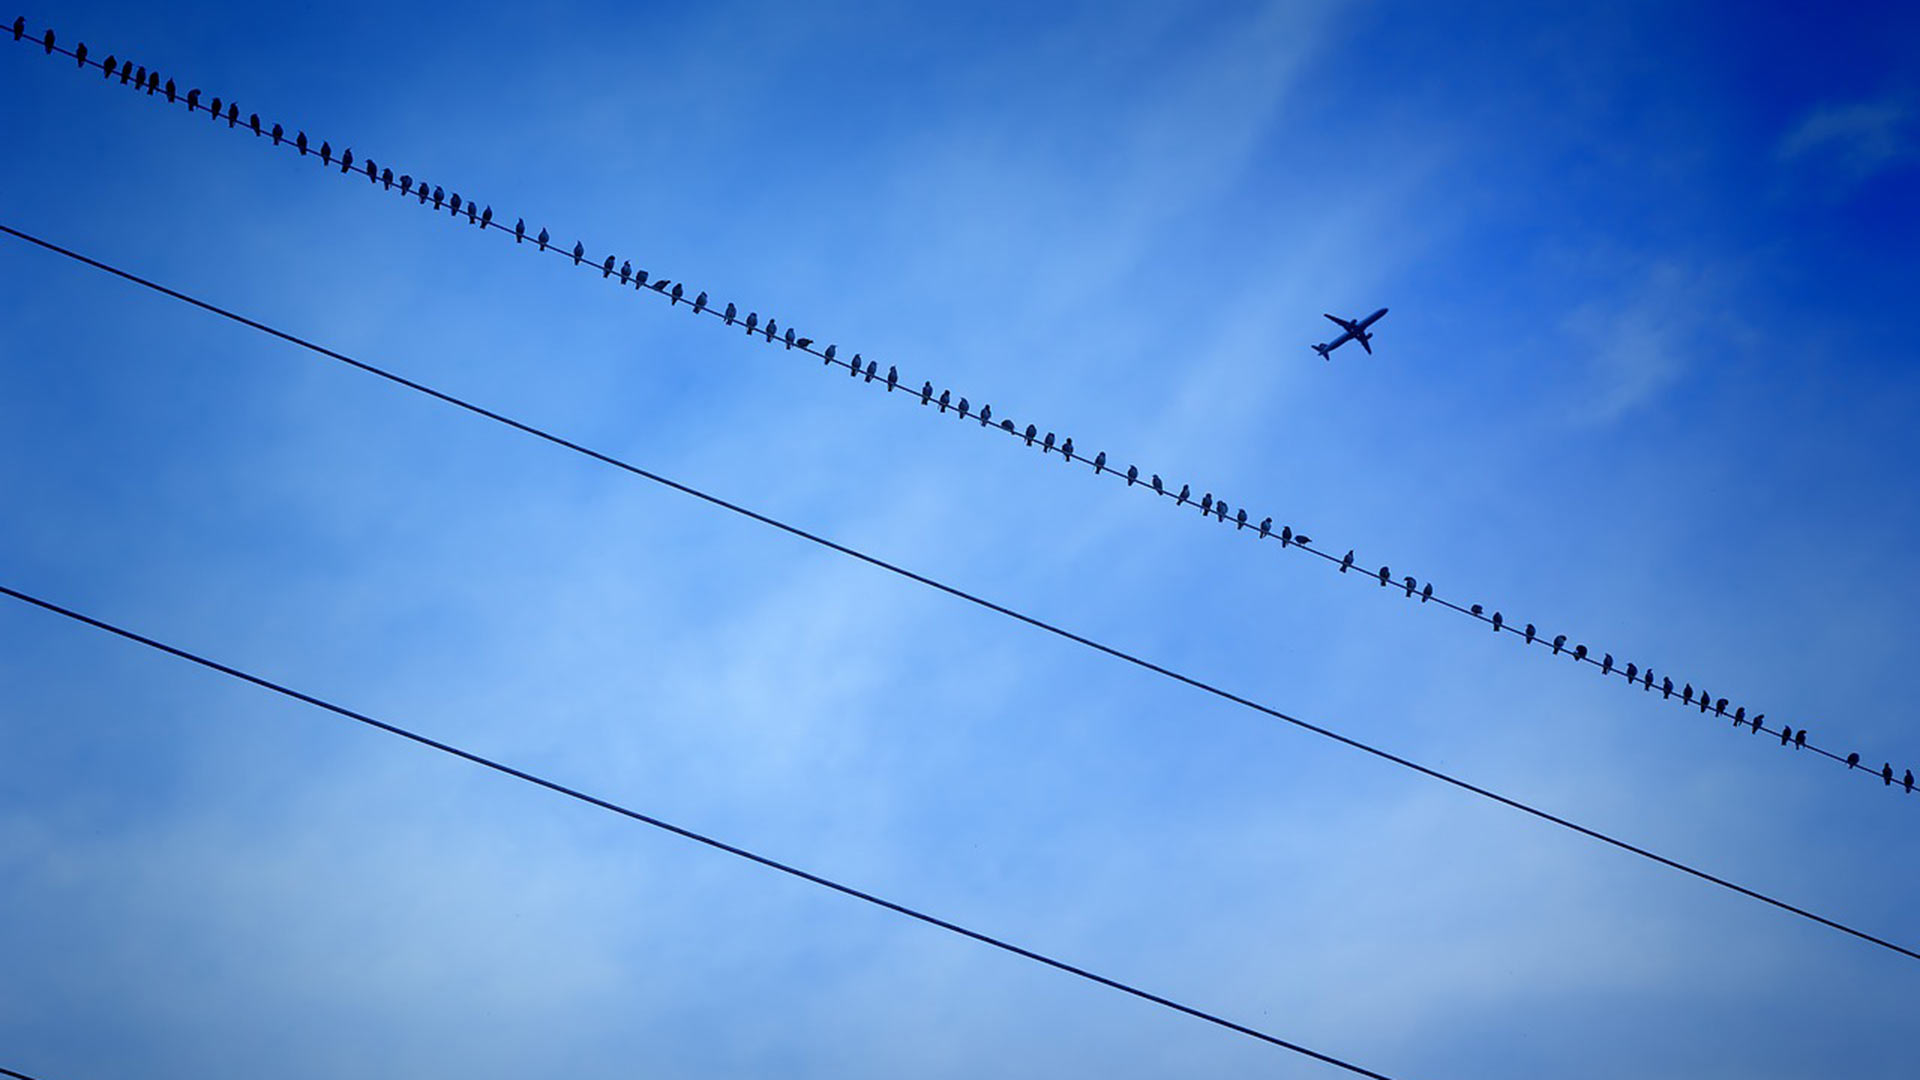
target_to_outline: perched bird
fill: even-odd
[[[424,206],[430,197],[431,193],[428,185],[423,182],[419,182],[416,186],[415,194],[420,204]]]
[[[578,265],[582,262],[584,254],[584,245],[577,241],[575,246],[572,250],[571,254],[574,264]],[[437,193],[436,195],[436,206],[438,202]],[[436,188],[436,193],[440,190]]]
[[[1725,716],[1728,703],[1728,699],[1723,697],[1716,700],[1714,706],[1714,712],[1717,717],[1721,717]]]
[[[319,151],[323,164],[329,166],[331,165],[332,152],[330,142],[323,140]],[[197,94],[197,91],[193,91],[192,94]]]
[[[1183,505],[1190,499],[1190,485],[1184,483],[1176,499],[1176,505]]]
[[[1102,451],[1096,454],[1093,464],[1094,471],[1098,474],[1104,471],[1107,458],[1106,452]]]
[[[667,279],[656,279],[650,283],[647,287],[655,291],[664,295],[665,291],[671,282]],[[768,334],[768,341],[772,340],[771,334]]]
[[[950,406],[951,398],[951,390],[942,389],[937,403],[940,412],[944,414]]]
[[[1852,752],[1847,755],[1846,764],[1850,770],[1856,767],[1860,760],[1860,755],[1856,752]]]
[[[1061,452],[1065,460],[1071,462],[1074,457],[1074,451],[1071,437],[1067,437],[1062,443]]]
[[[837,349],[835,345],[830,344],[823,353],[823,364],[830,364],[834,361]],[[856,361],[855,367],[857,370],[858,366]]]
[[[43,44],[47,55],[51,55],[55,39],[54,32],[49,28],[45,33],[43,39]]]
[[[1270,535],[1273,520],[1270,516],[1263,519],[1259,527],[1258,534],[1260,538],[1264,539]]]
[[[410,196],[413,182],[411,176],[407,174],[403,174],[399,179],[400,187],[403,197]]]
[[[75,54],[78,67],[84,68],[86,64],[86,60],[88,52],[87,48],[84,43],[76,45]]]
[[[456,192],[449,195],[448,204],[451,214],[458,215],[462,208],[463,202]]]
[[[1240,509],[1235,513],[1236,531],[1243,529],[1247,526],[1247,514],[1244,509]]]
[[[1526,643],[1530,645],[1534,642],[1536,635],[1536,629],[1534,625],[1529,623],[1526,627],[1524,634]]]
[[[647,287],[649,275],[644,269],[637,268],[635,272],[635,289]]]
[[[516,244],[522,243],[525,238],[526,227],[523,218],[517,220],[514,228],[514,232]],[[387,174],[390,176],[390,169]]]
[[[217,96],[212,98],[209,108],[210,116],[217,121],[221,118],[223,110],[223,100]],[[110,77],[111,72],[107,73]]]
[[[1433,595],[1433,586],[1429,583],[1422,588],[1422,602],[1424,603],[1431,600]]]
[[[1791,726],[1783,725],[1780,735],[1780,742],[1782,746],[1786,746],[1789,742],[1792,736],[1792,731]]]
[[[1033,443],[1038,433],[1036,428],[1033,424],[1028,424],[1024,433],[1025,444],[1030,447]]]
[[[257,113],[252,113],[249,118],[249,126],[254,135],[259,136],[262,134],[261,127],[261,122]]]
[[[978,416],[981,426],[984,427],[988,424],[991,418],[991,406],[988,404],[981,407]]]
[[[1153,491],[1157,494],[1164,494],[1164,490],[1162,481],[1158,474],[1152,474],[1150,481],[1150,485]]]
[[[1643,692],[1650,692],[1652,685],[1653,674],[1650,668],[1643,672],[1642,678]]]
[[[1384,587],[1389,584],[1391,577],[1390,571],[1387,566],[1383,566],[1378,570],[1378,575],[1380,586]]]
[[[623,260],[619,270],[620,281],[624,287],[631,281],[632,269],[630,261]]]
[[[1566,635],[1562,634],[1556,636],[1552,643],[1553,654],[1558,655],[1560,651],[1564,648],[1566,640]]]
[[[1203,498],[1200,504],[1201,511],[1203,516],[1210,515],[1212,511],[1213,500],[1210,492],[1203,493]]]
[[[603,280],[612,276],[614,269],[614,255],[607,256],[602,265],[603,275]]]
[[[227,123],[230,129],[235,127],[238,119],[237,104],[229,102],[226,117]],[[124,80],[124,66],[123,68],[123,82]]]
[[[1281,531],[1281,539],[1284,547],[1292,542],[1292,531],[1289,525],[1283,525]]]
[[[807,337],[800,337],[795,342],[795,346],[804,350],[809,349],[815,340]]]
[[[1736,727],[1740,726],[1745,723],[1746,718],[1744,706],[1736,708],[1734,713],[1733,722]]]
[[[189,89],[186,99],[189,112],[197,111],[198,103],[200,92],[198,88]]]
[[[102,65],[105,78],[110,80],[114,74],[117,67],[117,60],[114,56],[110,55],[106,61]],[[216,99],[216,112],[217,106],[218,99]]]
[[[1136,465],[1129,465],[1126,474],[1126,482],[1128,487],[1134,486],[1138,479],[1138,470]]]
[[[1497,632],[1501,630],[1504,622],[1502,613],[1496,611],[1492,616],[1491,620],[1493,628]]]
[[[1296,533],[1293,542],[1296,546],[1304,548],[1308,546],[1311,542],[1311,538],[1303,533]]]
[[[708,294],[703,291],[696,295],[694,302],[693,311],[696,315],[702,313],[706,308],[708,300]]]
[[[305,156],[308,152],[308,140],[303,130],[297,133],[295,140],[295,146],[298,152],[301,156]],[[171,101],[172,95],[172,80],[168,81],[169,98]]]
[[[1416,585],[1416,580],[1411,576],[1406,576],[1403,580],[1406,598],[1411,598],[1414,593]]]
[[[25,21],[24,17],[16,17],[12,26],[13,39],[17,42],[22,39],[25,27]]]
[[[1223,500],[1218,500],[1215,504],[1215,517],[1217,522],[1224,523],[1228,509],[1227,503]]]
[[[441,208],[445,197],[444,189],[436,184],[432,191],[432,200],[436,211]]]
[[[482,210],[479,223],[483,228],[490,227],[493,214],[490,205]]]
[[[1881,771],[1881,776],[1883,780],[1883,785],[1887,786],[1891,786],[1893,782],[1893,773],[1890,764],[1883,764],[1883,768]]]
[[[1672,697],[1673,685],[1670,678],[1663,678],[1661,684],[1664,699]]]
[[[1700,693],[1697,704],[1700,712],[1704,715],[1709,711],[1712,701],[1710,694],[1703,688]]]
[[[1470,606],[1470,614],[1476,617],[1482,617],[1485,608],[1480,604],[1476,603]]]
[[[768,343],[772,343],[776,333],[776,321],[770,317],[767,322],[763,331],[765,339]]]
[[[1049,452],[1054,449],[1055,441],[1055,435],[1051,432],[1047,432],[1044,437],[1042,445],[1043,453]]]
[[[886,378],[887,391],[891,393],[895,389],[898,379],[897,366],[890,365]],[[983,426],[990,412],[990,408],[982,409],[981,419]]]
[[[1603,654],[1602,663],[1602,671],[1603,675],[1611,673],[1613,668],[1613,658],[1610,653]]]
[[[670,307],[678,304],[681,300],[683,296],[683,287],[681,283],[675,283],[672,287],[670,294]],[[791,337],[792,331],[789,330],[788,344],[791,348]]]
[[[1630,662],[1626,665],[1625,672],[1626,678],[1629,683],[1636,681],[1638,674],[1638,669],[1634,663]]]
[[[350,147],[343,150],[340,158],[341,164],[341,171],[343,175],[350,173],[355,159]]]
[[[1765,714],[1759,713],[1754,716],[1751,722],[1751,728],[1753,732],[1757,733],[1762,730],[1762,724]]]
[[[536,237],[536,243],[541,251],[547,250],[550,240],[550,235],[547,229],[543,227]]]
[[[1691,704],[1693,690],[1690,683],[1686,683],[1683,688],[1682,697],[1683,703],[1687,704]]]
[[[724,325],[731,326],[735,322],[737,315],[737,307],[733,302],[729,302],[724,310],[723,315]]]
[[[757,313],[750,312],[744,322],[746,333],[750,336],[756,332],[757,322]]]
[[[1587,658],[1588,652],[1587,647],[1582,644],[1576,646],[1574,650],[1574,658],[1579,661],[1583,661]]]
[[[923,387],[920,393],[921,403],[924,406],[930,403],[933,389],[930,382],[923,382]],[[1033,427],[1029,425],[1027,436],[1027,443],[1031,445],[1033,434]]]
[[[471,201],[466,204],[466,211],[470,224],[478,224],[477,205]]]
[[[394,184],[394,177],[391,168],[386,168],[382,170],[380,181],[384,190],[391,190]],[[520,237],[516,236],[516,242],[519,242]]]
[[[279,145],[284,135],[284,130],[280,124],[275,123],[270,132],[273,145]]]
[[[1796,749],[1801,749],[1805,747],[1806,743],[1807,729],[1801,728],[1795,734],[1794,742]]]
[[[1902,783],[1905,792],[1909,794],[1913,792],[1915,783],[1912,771],[1909,769],[1904,772]]]

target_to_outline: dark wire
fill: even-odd
[[[0,584],[0,593],[67,618],[466,761],[800,879],[1216,1025],[1366,1077],[1391,1080],[1380,1073],[1028,949],[694,831],[353,710]]]
[[[1914,959],[1920,960],[1919,952],[1859,930],[1482,787],[1290,715],[1218,687],[786,523],[417,382],[1,224],[0,231],[180,301],[621,470],[643,478],[1125,662],[1562,827]]]
[[[590,270],[603,271],[603,277],[607,276],[601,265],[583,257],[577,259],[558,244],[551,241],[545,244],[529,239],[537,251],[549,251]],[[1429,597],[1423,596],[1423,602],[1429,601],[1442,607],[1491,625],[1492,620],[1487,615],[1474,612],[1470,608],[1435,594]],[[293,137],[282,137],[272,144],[319,160],[324,167],[331,168],[339,156],[330,154],[324,158],[317,149],[299,150]],[[827,359],[823,349],[808,345],[801,345],[796,342],[786,348],[800,350],[808,354],[822,359],[825,364],[836,365],[848,369],[851,374],[860,374],[859,370],[852,361],[837,358]],[[1110,473],[1119,479],[1124,479],[1124,473],[1120,470],[1095,465],[1095,460],[1077,452],[1070,453],[1057,445],[1053,452],[1060,452],[1066,462],[1081,462],[1095,467],[1097,471]],[[1568,649],[1556,651],[1555,656],[1562,652],[1570,659],[1588,664],[1602,670],[1603,674],[1616,674],[1626,677],[1624,671],[1618,667],[1608,671],[1602,660],[1589,655],[1582,657]],[[1342,563],[1341,557],[1307,543],[1298,541],[1289,542],[1283,539],[1283,548],[1289,546],[1300,548],[1332,564]],[[78,68],[96,68],[106,70],[104,62],[92,59],[80,60],[77,54],[56,43],[47,51],[51,54],[57,54],[76,59]],[[1809,742],[1795,742],[1796,749],[1809,750],[1834,762],[1845,763],[1844,755],[1823,748]],[[1019,430],[982,421],[980,427],[995,429],[1031,445],[1036,441]],[[482,222],[476,218],[472,218],[469,223],[511,234],[516,231],[500,220]],[[1143,490],[1167,498],[1175,499],[1182,503],[1191,502],[1191,499],[1181,499],[1177,492],[1165,490],[1155,490],[1146,482],[1139,482],[1138,486]],[[1519,626],[1507,622],[1494,629],[1521,636],[1529,644],[1533,644],[1533,639],[1528,639]],[[900,388],[904,391],[907,399],[919,399],[922,405],[930,404],[930,399],[918,391],[914,391],[902,384]],[[1754,734],[1765,733],[1775,735],[1783,733],[1756,723],[1748,725]],[[1256,530],[1255,539],[1281,539],[1281,534]],[[725,319],[723,313],[714,307],[708,306],[695,313],[702,313]],[[1377,580],[1377,575],[1368,573],[1356,566],[1359,581]],[[668,298],[666,294],[645,286],[635,285],[635,290],[644,293],[651,291],[664,298]],[[188,104],[189,111],[204,109],[212,116],[214,112],[208,104],[197,105]],[[249,125],[236,125],[230,122],[229,126],[258,135]],[[343,165],[339,171],[344,175],[361,176],[360,172],[351,170]],[[1863,778],[1868,780],[1878,777],[1869,768],[1863,771]],[[41,44],[29,36],[23,36],[22,42],[31,45]],[[171,94],[167,96],[170,102],[178,98],[184,99],[185,94]],[[1713,710],[1703,708],[1702,713],[1714,711],[1716,718],[1724,718],[1724,714]],[[786,344],[778,338],[769,338],[767,344]],[[1402,589],[1402,583],[1394,582],[1387,586],[1393,589]],[[1790,726],[1783,730],[1790,738],[1794,733]],[[1236,531],[1253,526],[1242,526],[1235,520]],[[1680,703],[1683,708],[1692,707],[1684,698]],[[690,310],[694,310],[694,303],[686,300]],[[976,419],[977,417],[960,416],[961,420]],[[427,186],[423,183],[417,190],[424,191]],[[1538,638],[1543,645],[1547,638],[1543,636]],[[943,413],[951,406],[940,406]],[[460,213],[456,210],[452,215],[457,219]],[[1407,590],[1410,599],[1415,590]],[[1663,698],[1671,698],[1672,694],[1663,694]],[[624,289],[627,282],[623,279],[621,283]],[[1756,710],[1756,719],[1762,714]],[[155,92],[149,89],[149,97]],[[1135,486],[1132,481],[1127,486]],[[465,203],[470,207],[475,204]],[[867,377],[870,382],[874,377]]]

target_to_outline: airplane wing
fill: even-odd
[[[1340,326],[1349,336],[1360,327],[1353,321],[1342,319],[1329,313],[1323,313],[1325,318]]]
[[[1372,335],[1360,335],[1355,338],[1362,347],[1365,352],[1371,355],[1370,339]]]

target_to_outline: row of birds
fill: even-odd
[[[214,121],[224,120],[229,128],[242,127],[278,145],[291,144],[301,156],[315,155],[326,168],[337,164],[341,174],[363,173],[369,182],[418,200],[482,228],[508,229],[495,221],[492,208],[376,164],[370,157],[357,163],[350,147],[336,154],[327,140],[315,147],[303,130],[289,138],[281,124],[264,124],[256,113],[241,121],[237,104],[214,97],[204,103],[198,88],[181,94],[173,79],[162,81],[159,72],[110,56],[98,63],[105,76],[175,103],[183,100],[189,112],[205,109]],[[897,368],[890,365],[882,376],[875,361],[867,361],[858,353],[842,361],[834,343],[815,351],[815,341],[752,311],[742,316],[734,302],[714,309],[705,290],[688,299],[685,284],[655,277],[610,254],[597,263],[589,263],[583,243],[575,242],[570,252],[556,245],[545,227],[530,235],[523,218],[510,227],[516,241],[570,256],[575,265],[594,265],[606,280],[617,276],[622,285],[661,293],[673,306],[686,301],[694,314],[712,313],[729,326],[740,325],[748,335],[820,356],[825,365],[843,364],[852,378],[883,382],[888,393],[903,388]],[[1278,538],[1284,547],[1298,546],[1333,562],[1332,555],[1311,548],[1311,538],[1283,524],[1276,532],[1272,516],[1253,524],[1244,508],[1234,509],[1208,491],[1193,501],[1191,486],[1183,483],[1176,493],[1155,473],[1143,479],[1137,466],[1110,468],[1105,451],[1088,458],[1076,454],[1072,437],[1061,439],[1028,423],[1023,429],[1004,417],[995,424],[990,404],[974,409],[968,399],[924,382],[917,394],[921,404],[999,429],[1046,453],[1059,452],[1065,461],[1089,463],[1096,474],[1109,473],[1183,505],[1196,505],[1203,516],[1234,524],[1236,531],[1252,528],[1260,539]],[[1585,644],[1567,648],[1567,635],[1557,635],[1549,642],[1531,623],[1520,629],[1507,624],[1501,611],[1488,614],[1480,603],[1465,608],[1441,599],[1440,604],[1489,623],[1495,631],[1519,633],[1527,644],[1550,644],[1551,653],[1598,665],[1603,675],[1620,674],[1650,693],[1655,687],[1654,672],[1631,663],[1618,668],[1611,653],[1593,661]],[[1763,730],[1764,713],[1748,718],[1744,705],[1728,711],[1729,702],[1684,684],[1677,690],[1682,703],[1750,727],[1755,734]],[[1391,570],[1384,565],[1375,572],[1360,571],[1425,603],[1437,599],[1432,585],[1406,576],[1395,582]],[[1807,730],[1783,725],[1779,732],[1781,745],[1807,748]],[[68,53],[82,69],[88,65],[88,49],[81,43]],[[1339,573],[1355,570],[1355,553],[1350,550],[1338,562]],[[54,32],[48,29],[39,42],[50,56],[57,48]],[[1677,693],[1671,677],[1658,682],[1664,700]],[[1887,787],[1896,783],[1891,764],[1883,764],[1879,774]],[[25,18],[16,18],[12,28],[15,42],[25,38]],[[1907,793],[1914,791],[1914,774],[1908,769],[1899,781]],[[1849,769],[1859,767],[1860,755],[1852,752],[1845,759]]]

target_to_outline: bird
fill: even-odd
[[[425,205],[431,196],[431,192],[429,187],[424,181],[416,184],[415,195],[421,205]]]
[[[258,137],[262,134],[261,127],[261,122],[257,113],[251,113],[249,119],[249,126],[253,134]]]
[[[694,302],[693,311],[696,315],[702,313],[706,308],[708,300],[708,294],[703,291],[696,295]]]
[[[1536,629],[1534,625],[1529,623],[1526,627],[1524,634],[1526,643],[1530,645],[1534,642],[1536,635]]]
[[[724,325],[730,326],[734,324],[737,316],[737,307],[733,302],[729,302],[726,307],[723,314]]]
[[[800,337],[794,342],[795,346],[804,350],[809,349],[814,342],[814,339],[806,337]]]
[[[632,269],[630,261],[623,260],[618,273],[623,287],[631,281]]]
[[[648,272],[643,269],[637,268],[635,271],[635,289],[647,287],[649,276]]]
[[[547,249],[550,239],[550,235],[547,229],[543,227],[537,236],[536,240],[539,250],[543,251]]]
[[[1030,424],[1026,428],[1024,434],[1025,444],[1030,447],[1035,440],[1038,431],[1034,425]]]
[[[308,140],[303,130],[296,134],[295,145],[298,152],[301,156],[305,156],[308,152]],[[171,101],[173,82],[169,79],[168,86],[168,96]]]
[[[1098,474],[1104,471],[1107,458],[1105,451],[1098,452],[1093,462],[1094,471]]]
[[[1128,487],[1134,486],[1138,479],[1138,471],[1137,466],[1129,464],[1126,473],[1126,483]]]
[[[612,276],[614,268],[614,255],[607,256],[602,265],[603,275],[603,280]]]
[[[1386,566],[1381,566],[1378,572],[1379,583],[1381,587],[1385,587],[1390,581],[1391,576],[1390,569]]]
[[[1634,663],[1630,662],[1626,665],[1625,672],[1626,679],[1630,683],[1636,681],[1638,674],[1638,669]]]
[[[991,406],[988,404],[982,406],[978,414],[979,421],[982,427],[985,427],[991,419]]]
[[[1652,685],[1653,674],[1650,668],[1643,672],[1642,678],[1643,692],[1650,692]]]
[[[830,364],[834,361],[836,353],[836,346],[831,344],[823,351],[823,364]],[[855,366],[856,370],[858,366],[856,362]]]
[[[887,390],[890,394],[895,389],[898,379],[897,367],[891,364],[887,372],[886,381]],[[983,409],[981,416],[983,426],[985,422],[990,409]]]
[[[1422,588],[1422,603],[1430,601],[1433,595],[1433,586],[1429,583]]]
[[[83,68],[86,66],[86,59],[88,51],[84,43],[81,43],[76,46],[75,55],[77,62],[77,66]]]
[[[923,382],[923,387],[920,393],[921,403],[924,406],[930,403],[932,396],[933,389],[930,382]],[[1031,444],[1034,432],[1033,426],[1029,425],[1027,436],[1027,441],[1030,446]]]
[[[1690,683],[1686,683],[1683,687],[1682,696],[1683,703],[1687,704],[1691,704],[1693,690]]]
[[[943,389],[940,395],[937,403],[940,412],[944,414],[950,406],[951,398],[951,391]],[[1051,433],[1049,433],[1049,439],[1051,439]]]
[[[573,261],[576,266],[580,264],[584,255],[584,247],[582,243],[577,242],[571,253]],[[436,206],[438,203],[438,199],[436,195]],[[440,189],[436,188],[436,192]]]
[[[671,282],[667,279],[654,279],[647,287],[655,291],[664,295],[665,291]],[[771,340],[771,334],[768,339]]]
[[[756,332],[757,322],[757,313],[750,312],[744,322],[746,333],[750,336]]]
[[[1235,518],[1236,524],[1236,531],[1243,529],[1247,526],[1247,513],[1243,508],[1236,512]]]
[[[1305,549],[1311,542],[1311,538],[1303,533],[1296,533],[1294,539],[1294,544]]]
[[[351,172],[354,160],[354,156],[350,147],[343,150],[340,158],[341,162],[341,171],[344,176]],[[217,114],[217,107],[215,111]]]
[[[221,118],[223,107],[223,100],[216,96],[211,99],[209,110],[210,116],[217,121]],[[111,73],[110,71],[107,73],[110,78]]]
[[[1852,752],[1848,754],[1846,761],[1847,766],[1850,770],[1858,766],[1860,759],[1860,755],[1856,752]]]
[[[1564,646],[1566,641],[1566,635],[1562,634],[1556,636],[1552,643],[1553,654],[1557,656]]]
[[[449,196],[448,203],[451,214],[456,215],[459,213],[463,204],[461,199],[456,192]]]
[[[46,54],[51,55],[55,37],[53,30],[49,29],[44,33],[43,42]]]
[[[329,141],[323,140],[319,151],[323,165],[331,166],[332,150]],[[192,91],[191,94],[197,94],[197,91]]]
[[[483,228],[491,226],[493,213],[489,204],[481,213],[480,218],[480,224]]]
[[[1583,661],[1587,658],[1588,650],[1586,646],[1582,644],[1575,646],[1574,653],[1574,658],[1578,661]]]
[[[1469,613],[1476,617],[1482,617],[1484,612],[1483,605],[1476,603],[1470,606]]]
[[[1190,499],[1190,485],[1184,483],[1176,499],[1176,505],[1183,505]]]
[[[1501,631],[1504,621],[1502,613],[1496,611],[1493,615],[1491,620],[1493,628],[1497,632]]]
[[[1780,742],[1782,746],[1787,745],[1792,736],[1792,731],[1791,726],[1783,725],[1780,734]]]
[[[1800,749],[1805,747],[1806,743],[1807,729],[1801,728],[1796,732],[1794,741],[1796,749]]]
[[[1071,437],[1067,437],[1063,442],[1061,448],[1061,453],[1066,461],[1071,462],[1074,458],[1074,454],[1073,445]]]
[[[1162,481],[1158,474],[1151,474],[1150,485],[1153,491],[1157,494],[1164,494],[1164,490]]]
[[[1725,716],[1728,699],[1723,697],[1716,699],[1714,707],[1714,712],[1716,716]]]
[[[105,78],[110,80],[115,72],[117,65],[117,58],[111,55],[102,65]],[[216,103],[216,113],[217,107],[218,99],[215,99]]]
[[[1884,764],[1880,774],[1883,780],[1883,785],[1887,786],[1891,786],[1893,782],[1893,774],[1890,763]]]
[[[763,331],[765,339],[768,343],[772,343],[776,333],[776,320],[770,317],[767,322]]]
[[[1736,727],[1741,726],[1746,721],[1744,705],[1735,709],[1733,721]]]
[[[670,307],[676,305],[680,302],[683,296],[683,285],[680,283],[675,283],[672,287],[670,295]],[[789,348],[791,343],[791,336],[789,336]],[[791,329],[788,334],[791,335]]]
[[[1758,713],[1753,718],[1751,722],[1751,727],[1753,732],[1757,733],[1762,730],[1762,725],[1765,715],[1764,713]]]
[[[436,211],[440,209],[445,198],[445,193],[442,187],[436,185],[432,191],[432,200]],[[422,190],[425,190],[423,185]]]
[[[1904,772],[1902,783],[1906,793],[1911,794],[1914,788],[1915,781],[1912,771],[1909,769]]]
[[[1403,579],[1405,590],[1405,594],[1408,599],[1413,596],[1416,584],[1416,580],[1411,576],[1407,576]]]
[[[522,243],[525,238],[526,226],[523,218],[517,220],[514,228],[514,232],[516,244]]]
[[[1602,671],[1603,675],[1610,674],[1613,668],[1613,658],[1610,653],[1603,654],[1602,663]]]
[[[197,111],[198,103],[200,92],[198,88],[194,88],[189,90],[186,98],[189,112]],[[82,61],[84,66],[84,57]]]
[[[228,106],[226,118],[230,130],[236,126],[238,117],[237,104],[229,102]],[[124,66],[123,68],[123,82],[124,80]]]
[[[1217,500],[1215,504],[1215,516],[1217,522],[1224,523],[1228,507],[1224,500]]]
[[[12,27],[13,38],[17,42],[22,39],[25,27],[25,21],[24,17],[16,17]]]
[[[270,132],[273,145],[279,145],[284,135],[284,130],[280,124],[275,123]]]
[[[1292,531],[1289,525],[1282,525],[1280,537],[1284,547],[1292,542]]]
[[[1203,498],[1200,505],[1201,511],[1204,517],[1212,513],[1213,499],[1210,492],[1203,493]]]
[[[412,183],[411,175],[403,174],[399,179],[400,189],[404,198],[411,193]]]
[[[466,206],[466,211],[470,224],[479,224],[477,209],[477,205],[469,200]]]

